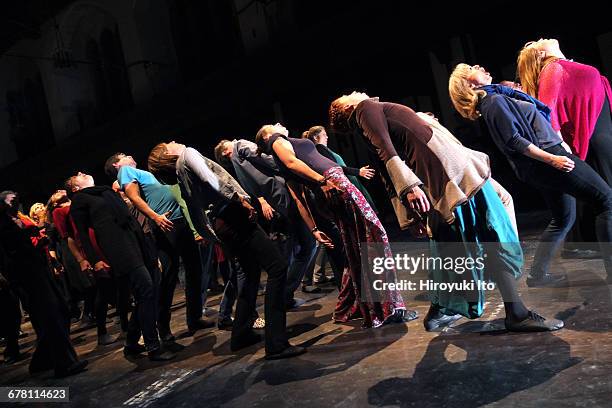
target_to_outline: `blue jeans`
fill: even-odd
[[[596,235],[600,245],[607,273],[612,277],[612,252],[609,247],[612,239],[612,190],[604,180],[587,164],[576,156],[565,151],[559,144],[545,150],[550,153],[570,157],[575,163],[574,169],[569,172],[562,172],[544,163],[534,160],[525,181],[539,189],[552,213],[552,219],[542,235],[535,255],[531,273],[532,277],[540,277],[548,272],[553,257],[557,252],[575,221],[576,205],[576,199],[586,202],[591,206],[596,216]]]

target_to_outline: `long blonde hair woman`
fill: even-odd
[[[517,71],[524,90],[530,95],[539,99],[551,108],[551,124],[556,131],[560,131],[565,141],[569,144],[576,155],[590,164],[599,164],[598,172],[612,186],[612,150],[607,150],[612,144],[612,127],[610,101],[612,94],[609,82],[595,67],[567,60],[560,48],[558,40],[552,39],[539,39],[541,40],[528,42],[520,52],[517,61]],[[587,156],[592,149],[590,157],[587,161]]]
[[[551,108],[551,123],[553,128],[560,132],[565,142],[570,145],[573,152],[592,167],[608,184],[612,187],[612,116],[609,102],[612,94],[608,80],[594,67],[567,60],[555,39],[541,39],[526,44],[520,52],[517,61],[518,73],[526,91],[546,104]],[[581,205],[577,209],[577,220],[573,228],[570,239],[565,244],[566,254],[573,256],[581,254],[570,242],[595,242],[595,222],[591,210]]]
[[[520,79],[522,89],[528,94],[536,98],[538,97],[539,78],[541,72],[550,62],[554,62],[560,58],[565,58],[559,49],[557,53],[552,44],[546,45],[542,45],[544,41],[557,41],[555,40],[544,40],[526,42],[517,59],[517,73]],[[541,48],[545,47],[548,51]]]

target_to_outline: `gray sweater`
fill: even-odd
[[[210,209],[213,214],[221,209],[224,205],[233,200],[238,201],[242,198],[250,199],[249,195],[245,192],[239,184],[222,166],[200,154],[196,149],[186,148],[178,158],[176,164],[176,171],[182,196],[186,203],[195,228],[202,237],[214,241],[218,241],[205,211]]]

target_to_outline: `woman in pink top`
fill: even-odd
[[[526,44],[519,54],[517,62],[517,68],[523,90],[530,95],[539,99],[551,108],[551,124],[556,131],[560,131],[563,138],[577,156],[586,162],[612,187],[612,116],[610,104],[612,93],[609,82],[595,67],[567,60],[560,49],[558,41],[554,39],[541,39]],[[573,241],[592,242],[596,241],[594,229],[594,217],[587,206],[578,207],[577,221],[572,234]]]

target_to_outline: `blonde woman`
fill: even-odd
[[[528,42],[519,53],[517,62],[518,74],[523,85],[525,92],[539,99],[551,108],[551,124],[554,130],[560,131],[563,138],[571,147],[573,152],[592,167],[608,184],[612,187],[612,117],[610,103],[612,92],[607,78],[601,75],[597,68],[566,59],[556,39],[539,39],[541,40]],[[578,211],[578,218],[572,234],[573,241],[584,242],[591,242],[595,240],[594,217],[588,206],[579,206]],[[575,249],[567,255],[581,253]]]
[[[518,178],[534,186],[541,192],[553,215],[552,219],[540,239],[531,272],[527,279],[528,286],[541,286],[565,284],[564,279],[550,274],[549,267],[553,256],[559,248],[575,220],[575,198],[591,203],[597,218],[597,237],[601,247],[609,282],[612,281],[612,260],[609,242],[612,238],[612,191],[608,185],[591,167],[570,151],[539,109],[537,103],[529,101],[529,97],[521,92],[498,85],[492,85],[492,77],[484,68],[476,65],[459,64],[452,73],[449,82],[449,93],[454,106],[463,117],[474,120],[481,117],[486,123],[493,141],[508,159]]]

